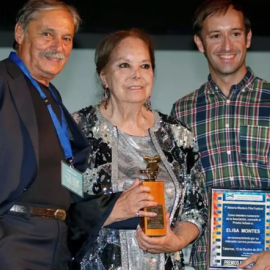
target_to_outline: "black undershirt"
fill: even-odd
[[[38,130],[39,162],[39,169],[36,178],[33,183],[20,200],[19,203],[37,205],[64,209],[66,210],[69,208],[71,200],[70,192],[61,185],[61,160],[66,160],[54,126],[48,110],[38,91],[32,84],[28,78],[26,78],[32,99],[35,112]],[[61,113],[58,106],[47,87],[39,83],[43,92],[44,92],[52,106],[54,112],[61,124]]]

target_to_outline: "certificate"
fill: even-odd
[[[215,188],[210,188],[209,221],[209,249],[208,269],[236,269],[240,263],[254,253],[258,253],[270,249],[270,190],[243,190]]]

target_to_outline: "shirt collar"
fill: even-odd
[[[245,75],[241,81],[237,84],[236,85],[232,85],[231,90],[236,90],[240,91],[244,88],[247,88],[248,90],[252,90],[252,89],[251,85],[255,77],[254,73],[250,67],[247,67],[247,71]],[[218,86],[212,79],[211,74],[209,74],[208,79],[207,85],[209,90],[213,92],[215,92],[220,91],[220,90]]]

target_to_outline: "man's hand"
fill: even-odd
[[[244,268],[248,266],[252,263],[254,263],[254,266],[248,269],[257,270],[270,270],[270,251],[266,251],[252,255],[244,261],[239,265],[238,264],[238,268]]]

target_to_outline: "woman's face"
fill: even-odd
[[[143,104],[151,94],[153,83],[153,72],[148,47],[141,39],[134,37],[127,37],[120,42],[116,48],[112,51],[109,62],[105,69],[101,73],[100,75],[104,85],[110,89],[110,100],[122,103],[139,103]]]

